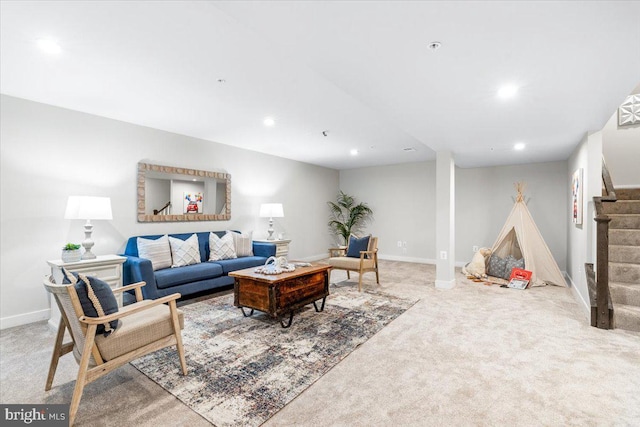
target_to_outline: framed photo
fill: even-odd
[[[189,193],[185,192],[183,195],[183,214],[203,214],[203,196],[201,192],[195,193]]]
[[[577,225],[582,224],[582,219],[583,215],[582,211],[583,175],[583,169],[579,168],[574,172],[572,176],[571,189],[572,194],[571,205],[571,212],[572,222]]]

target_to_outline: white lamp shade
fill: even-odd
[[[268,203],[266,204],[261,204],[260,209],[260,217],[271,218],[284,217],[283,209],[283,205],[280,203]]]
[[[111,202],[109,197],[77,196],[69,196],[64,218],[69,219],[105,220],[111,220],[112,218]]]

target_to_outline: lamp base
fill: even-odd
[[[275,240],[275,238],[273,235],[274,231],[273,226],[273,218],[270,218],[269,220],[269,224],[268,235],[267,240]]]
[[[93,225],[91,223],[88,219],[85,225],[84,224],[85,239],[82,243],[83,248],[84,246],[85,251],[81,259],[84,260],[91,259],[95,259],[96,256],[91,250],[94,245],[94,241],[91,238],[92,233],[93,229]]]

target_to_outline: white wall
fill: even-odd
[[[618,116],[616,111],[602,130],[603,148],[603,152],[605,160],[613,181],[614,187],[620,188],[625,187],[629,188],[640,187],[640,169],[637,162],[640,158],[640,123],[634,125],[622,126],[618,126]],[[632,92],[633,93],[640,93],[640,85]]]
[[[567,189],[567,201],[566,208],[569,212],[571,196],[570,182],[573,172],[579,168],[583,168],[583,223],[579,225],[570,223],[567,238],[568,253],[567,266],[567,274],[571,281],[572,285],[586,315],[590,312],[589,296],[584,267],[584,263],[595,263],[595,230],[593,197],[601,195],[602,181],[602,169],[601,165],[602,153],[602,132],[595,132],[585,136],[568,160]]]
[[[416,163],[346,170],[340,171],[340,189],[366,203],[371,207],[374,213],[374,218],[365,231],[379,237],[379,256],[384,259],[392,259],[419,262],[435,263],[435,162]],[[397,241],[407,242],[406,248],[397,247]]]
[[[514,182],[525,181],[527,206],[561,270],[565,270],[567,263],[567,226],[569,219],[567,195],[567,161],[536,164],[466,169],[456,168],[456,213],[455,224],[456,228],[455,259],[459,265],[471,261],[473,245],[490,247],[494,242],[515,202]],[[366,230],[379,237],[380,258],[435,263],[435,161],[419,163],[346,170],[340,172],[340,189],[367,203],[374,211],[374,220]],[[397,247],[397,240],[407,241],[407,251]]]
[[[496,239],[515,203],[516,191],[514,186],[516,182],[525,182],[525,199],[528,208],[540,232],[561,270],[566,270],[566,256],[567,248],[566,239],[569,216],[567,205],[567,163],[563,161],[534,164],[483,168],[456,169],[456,259],[465,263],[470,261],[473,254],[472,246],[491,247]]]
[[[3,95],[0,100],[1,198],[1,231],[0,316],[2,328],[49,318],[49,302],[41,280],[48,272],[47,259],[59,259],[61,246],[68,241],[78,242],[83,239],[82,222],[62,219],[68,195],[111,196],[114,220],[96,221],[93,235],[96,255],[122,251],[127,238],[133,235],[230,229],[253,230],[255,238],[266,237],[267,220],[258,217],[259,205],[264,202],[282,202],[286,217],[275,220],[275,230],[293,239],[290,248],[291,257],[306,258],[324,256],[331,241],[326,225],[328,212],[326,201],[336,196],[339,178],[338,171],[244,150],[220,144],[37,103]],[[232,187],[232,219],[228,221],[187,223],[138,223],[136,219],[136,183],[137,163],[141,160],[174,166],[231,173]]]

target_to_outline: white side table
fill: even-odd
[[[276,245],[276,257],[282,257],[280,256],[288,257],[289,248],[289,244],[291,241],[291,239],[287,239],[261,240],[255,239],[255,241],[268,243],[272,243]]]
[[[126,258],[118,255],[102,255],[92,259],[66,263],[59,259],[47,261],[51,269],[52,276],[57,284],[62,284],[63,278],[62,267],[66,268],[67,270],[88,276],[94,276],[108,283],[112,289],[118,288],[123,286],[122,264],[126,261]],[[52,299],[50,300],[51,312],[50,323],[57,328],[60,318],[60,314],[56,303]],[[122,293],[116,295],[119,307],[122,307]]]

